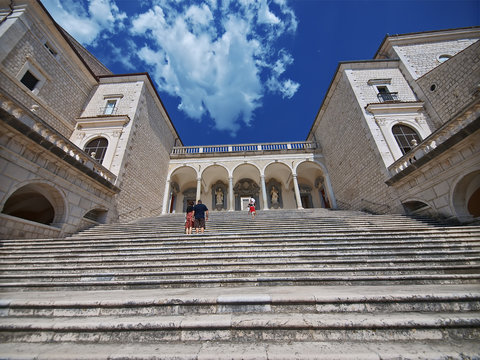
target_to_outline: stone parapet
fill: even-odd
[[[215,156],[237,156],[241,154],[247,153],[251,155],[257,154],[283,152],[284,153],[321,151],[320,144],[312,141],[302,141],[298,142],[282,142],[268,143],[246,144],[217,145],[199,146],[191,146],[173,147],[170,156],[174,158],[198,156],[204,156],[208,157]]]

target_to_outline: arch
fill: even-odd
[[[414,215],[425,216],[435,216],[435,213],[431,206],[423,200],[415,199],[411,199],[406,201],[402,202],[402,205],[404,209],[406,214],[414,216]]]
[[[402,123],[397,123],[392,126],[391,131],[397,144],[401,151],[403,155],[407,153],[413,149],[416,145],[422,141],[418,131],[413,127],[409,125]]]
[[[326,168],[324,164],[316,160],[304,160],[296,165],[294,169],[298,179],[301,202],[304,203],[303,207],[326,208],[336,208],[336,204],[335,200]]]
[[[189,171],[186,169],[191,169],[195,174],[194,178],[195,177],[196,179],[199,174],[196,168],[190,165],[186,164],[182,164],[170,170],[170,171],[167,176],[167,180],[170,180],[174,175],[176,173],[179,171]]]
[[[106,222],[108,210],[101,208],[95,208],[85,213],[84,218],[95,222],[101,224],[105,224]]]
[[[195,200],[196,196],[195,196],[197,185],[197,171],[194,167],[184,164],[174,169],[173,169],[169,176],[168,175],[167,187],[164,200],[165,212],[171,213],[176,212],[181,212],[185,210],[189,200]]]
[[[289,180],[292,176],[292,167],[283,162],[275,160],[267,164],[264,169],[266,188],[267,204],[269,209],[277,209],[293,207],[295,206],[294,195],[288,187]]]
[[[477,169],[461,177],[459,181],[457,181],[453,189],[451,202],[452,201],[453,208],[457,217],[461,221],[469,221],[480,217],[480,169]]]
[[[251,196],[256,200],[256,208],[259,209],[264,207],[263,200],[261,201],[260,195],[261,177],[261,169],[255,164],[245,162],[238,165],[232,171],[235,210],[241,210],[243,201]]]
[[[228,170],[225,166],[214,163],[204,168],[201,174],[203,188],[202,201],[210,210],[226,210],[229,205],[228,202],[228,191],[229,175]]]
[[[241,178],[235,185],[233,190],[235,198],[235,210],[240,210],[244,209],[245,203],[248,203],[248,201],[252,196],[255,200],[255,204],[256,209],[260,209],[259,202],[260,188],[258,184],[253,180],[249,178]]]
[[[87,142],[84,147],[84,151],[91,156],[98,162],[99,162],[101,165],[103,161],[108,148],[109,143],[107,139],[104,137],[95,137]]]
[[[2,213],[42,224],[54,226],[58,226],[64,222],[66,217],[66,204],[64,195],[54,186],[45,182],[33,182],[27,184],[21,185],[9,195],[4,204],[2,209]]]

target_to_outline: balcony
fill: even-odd
[[[377,97],[380,102],[385,102],[400,101],[398,97],[398,92],[381,92],[377,94]]]
[[[304,141],[299,142],[287,142],[269,143],[247,144],[217,145],[172,147],[171,157],[202,156],[202,155],[211,156],[223,156],[243,154],[247,153],[252,154],[257,154],[269,152],[312,152],[321,148],[317,142]]]

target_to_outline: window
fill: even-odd
[[[47,50],[55,57],[57,57],[57,51],[53,48],[52,44],[51,46],[48,42],[45,42],[44,45]]]
[[[38,83],[39,81],[31,72],[27,70],[23,76],[20,81],[30,90],[33,91]]]
[[[106,106],[104,110],[104,114],[107,115],[111,115],[115,113],[116,111],[116,106],[117,100],[108,100],[106,104]]]
[[[445,54],[441,54],[443,55],[439,55],[438,58],[437,58],[440,63],[442,63],[446,61],[452,57],[451,55]]]
[[[377,86],[378,94],[378,99],[383,102],[389,101],[393,101],[398,100],[397,94],[396,92],[394,93],[390,92],[388,88],[385,86]]]
[[[34,95],[38,95],[43,86],[47,83],[48,75],[42,69],[33,59],[28,59],[25,63],[20,70],[16,76],[16,79],[30,90]]]
[[[415,130],[410,127],[403,125],[396,125],[392,127],[392,132],[403,154],[405,154],[412,150],[416,145],[421,142],[421,138],[416,132]]]
[[[104,138],[98,138],[89,142],[85,147],[85,152],[91,156],[97,161],[101,164],[103,161],[108,145],[108,141]]]

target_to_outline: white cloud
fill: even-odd
[[[84,8],[82,3],[74,0],[41,0],[54,19],[74,37],[78,41],[84,45],[93,45],[102,32],[113,32],[118,28],[122,28],[127,14],[119,11],[119,9],[112,0],[88,0],[88,9]]]
[[[266,0],[259,2],[244,0],[218,2],[214,1],[196,2],[192,6],[179,1],[175,5],[162,0],[157,5],[133,19],[131,31],[134,35],[145,39],[144,44],[138,52],[138,56],[151,67],[153,76],[160,89],[180,98],[179,108],[191,118],[199,120],[208,115],[212,118],[216,129],[227,131],[233,136],[242,125],[250,125],[255,109],[259,107],[265,91],[278,92],[285,98],[292,98],[300,85],[289,79],[281,80],[279,78],[293,61],[293,57],[284,50],[277,52],[272,51],[276,40],[287,32],[294,33],[297,25],[293,11],[282,1],[275,1],[275,10],[270,8]],[[265,87],[261,80],[266,74],[268,79]]]
[[[283,35],[296,33],[297,21],[294,13],[285,0],[158,0],[141,2],[141,8],[146,10],[139,14],[126,14],[119,9],[114,0],[43,0],[46,7],[55,19],[73,36],[84,45],[96,46],[102,44],[102,59],[123,64],[124,68],[132,72],[143,71],[145,64],[160,90],[179,98],[179,108],[191,118],[199,121],[211,117],[214,127],[234,135],[240,127],[251,124],[256,109],[262,105],[262,99],[268,92],[280,95],[284,98],[292,98],[300,85],[286,76],[286,70],[293,62],[293,57],[285,50],[277,51],[277,42]],[[122,42],[114,42],[117,36],[122,36]]]
[[[278,24],[280,23],[280,19],[273,14],[270,10],[266,0],[262,0],[261,2],[260,0],[260,6],[258,12],[259,23],[270,24]]]

